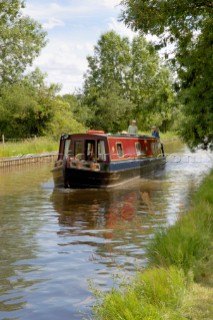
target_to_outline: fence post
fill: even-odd
[[[4,134],[2,134],[2,138],[3,148],[4,150],[5,145],[5,141]]]

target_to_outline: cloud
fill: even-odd
[[[101,5],[112,9],[115,8],[115,7],[120,5],[121,0],[102,0],[101,3]],[[98,0],[93,2],[96,2],[97,6],[99,4],[100,6],[100,1]]]
[[[33,66],[38,67],[44,72],[48,75],[46,81],[48,84],[53,83],[63,84],[61,94],[69,93],[73,93],[77,89],[82,88],[84,79],[83,80],[83,75],[87,69],[87,61],[85,53],[92,54],[93,49],[93,45],[89,42],[82,43],[80,42],[66,42],[62,40],[61,41],[56,38],[51,40],[43,50],[41,55],[36,59]]]
[[[29,0],[26,4],[26,8],[22,11],[26,14],[32,17],[37,20],[43,20],[49,18],[56,17],[60,19],[71,19],[78,16],[87,16],[91,14],[95,15],[98,11],[102,16],[104,12],[107,13],[106,10],[119,10],[118,8],[121,0],[90,0],[88,4],[88,0],[75,1],[71,0],[63,4],[63,1],[61,1],[61,4],[49,1],[42,2],[38,0],[38,1]]]
[[[67,93],[72,93],[77,89],[82,88],[84,80],[83,76],[87,69],[87,61],[86,56],[94,54],[94,48],[101,34],[110,30],[113,30],[122,36],[128,36],[131,40],[135,33],[126,28],[124,24],[115,20],[120,12],[120,0],[62,0],[58,1],[52,0],[27,0],[24,13],[41,23],[43,27],[48,33],[47,37],[49,41],[47,45],[42,51],[40,55],[35,61],[33,66],[38,67],[44,72],[48,74],[47,83],[59,83],[63,85],[62,94]]]
[[[113,17],[111,17],[109,22],[108,25],[108,29],[111,30],[112,30],[119,34],[120,36],[127,37],[131,40],[137,35],[137,33],[132,31],[132,30],[126,27],[123,23],[119,22]]]
[[[54,28],[55,27],[63,26],[66,24],[63,21],[55,18],[49,18],[47,22],[42,25],[44,29],[49,30]]]

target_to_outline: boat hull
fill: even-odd
[[[128,181],[137,178],[145,177],[149,173],[164,167],[166,161],[166,157],[161,157],[157,158],[148,158],[126,161],[112,162],[108,164],[100,164],[100,170],[84,170],[84,169],[69,167],[71,168],[63,168],[63,166],[54,169],[53,174],[54,182],[56,186],[63,186],[67,188],[104,188],[115,187]]]

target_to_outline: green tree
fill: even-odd
[[[85,126],[90,116],[89,108],[85,105],[82,104],[82,98],[83,100],[82,94],[78,93],[76,94],[66,94],[62,96],[62,100],[68,103],[70,107],[70,111],[71,111],[74,117],[77,121]]]
[[[174,101],[174,96],[171,84],[172,80],[169,69],[161,65],[161,61],[152,44],[147,42],[144,37],[140,36],[134,38],[131,45],[131,63],[128,81],[130,85],[129,92],[131,101],[133,102],[136,107],[136,115],[140,121],[144,123],[143,128],[147,130],[156,118],[159,127],[164,128],[163,124],[172,117],[172,108]]]
[[[25,138],[34,135],[44,135],[48,124],[53,117],[53,111],[52,104],[54,100],[53,96],[54,96],[53,92],[54,88],[48,87],[50,88],[40,87],[38,88],[27,79],[17,81],[12,84],[4,84],[1,89],[0,106],[1,110],[0,127],[0,132],[6,136],[12,138],[14,137],[19,138]]]
[[[79,132],[85,131],[84,126],[77,120],[75,118],[69,104],[56,95],[61,87],[55,84],[45,85],[45,75],[38,68],[31,73],[27,75],[20,80],[12,84],[7,83],[2,86],[0,98],[0,111],[1,115],[0,120],[0,134],[4,134],[8,138],[25,138],[36,135],[39,136],[49,135],[59,137],[62,133]]]
[[[0,84],[4,82],[13,82],[19,78],[25,70],[27,66],[31,65],[33,61],[39,54],[41,49],[45,46],[46,42],[45,38],[46,36],[46,32],[42,31],[41,25],[29,17],[23,15],[21,10],[24,8],[24,1],[18,0],[2,0],[0,3]]]
[[[181,81],[181,86],[180,97],[183,104],[183,111],[184,117],[179,129],[179,133],[192,149],[199,145],[206,150],[209,146],[213,150],[213,92],[212,88],[213,60],[213,33],[208,31],[213,29],[213,21],[209,19],[209,22],[198,37],[196,42],[191,42],[186,51],[186,56],[184,56],[180,53],[178,57],[178,61],[182,67],[179,73]]]
[[[90,110],[92,115],[88,122],[88,127],[100,128],[100,125],[111,132],[126,130],[128,125],[129,120],[133,117],[138,119],[140,128],[147,129],[154,118],[148,117],[152,114],[162,113],[163,117],[158,125],[162,125],[163,121],[167,119],[172,106],[173,93],[171,87],[169,70],[162,66],[159,58],[151,44],[146,41],[144,37],[135,37],[131,44],[127,38],[122,38],[112,31],[102,35],[94,51],[94,56],[88,57],[88,70],[85,76],[84,95],[84,102]]]
[[[163,0],[159,1],[153,0],[123,0],[122,3],[124,7],[121,18],[128,26],[145,34],[155,35],[159,37],[159,48],[169,45],[173,44],[170,60],[176,70],[179,77],[176,87],[179,91],[179,97],[183,103],[182,111],[184,115],[183,121],[179,130],[180,134],[190,147],[195,147],[201,144],[205,147],[209,146],[213,148],[212,123],[212,107],[213,103],[212,98],[212,82],[211,78],[213,65],[212,62],[213,53],[212,40],[212,34],[213,20],[212,22],[213,6],[212,1],[206,0]],[[170,45],[167,50],[172,48]]]
[[[85,132],[85,128],[84,125],[77,121],[74,116],[71,110],[70,109],[70,104],[64,101],[60,99],[62,98],[56,98],[53,102],[53,116],[51,120],[48,124],[46,130],[46,134],[49,135],[56,137],[60,137],[63,134],[67,133],[69,134],[79,132]]]

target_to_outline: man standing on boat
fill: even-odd
[[[128,130],[128,134],[134,135],[138,135],[138,129],[136,125],[136,120],[132,120],[132,124],[130,126],[129,124]]]
[[[156,126],[153,126],[152,129],[152,136],[160,140],[160,137],[159,132]],[[161,151],[164,158],[164,149],[163,144],[159,141],[161,147]]]
[[[160,139],[159,131],[158,131],[156,126],[152,126],[152,136],[156,138]]]

